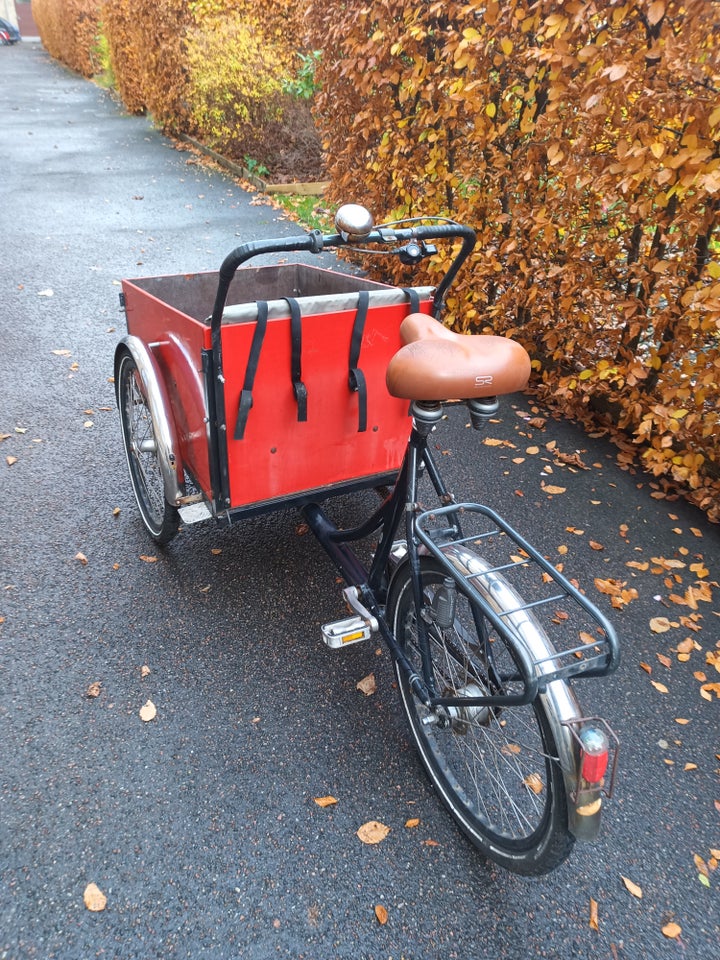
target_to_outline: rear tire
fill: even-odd
[[[164,479],[157,451],[156,434],[144,385],[135,361],[130,352],[124,352],[120,357],[117,368],[116,389],[125,452],[134,493],[144,525],[152,539],[159,545],[165,545],[175,536],[179,528],[180,518],[177,508],[170,504],[165,497]]]
[[[419,755],[436,791],[463,832],[485,856],[512,872],[532,876],[548,873],[566,859],[575,841],[568,829],[567,800],[553,732],[541,699],[521,707],[448,709],[441,722],[415,695],[401,666],[395,664],[402,701]],[[479,608],[458,591],[455,617],[450,628],[428,627],[437,695],[474,697],[521,692],[511,642],[500,636]],[[409,564],[402,565],[391,585],[386,617],[395,636],[417,673],[423,675],[416,631],[417,619]],[[425,602],[429,607],[447,575],[439,563],[432,558],[422,557],[421,574]],[[482,594],[482,582],[475,584]]]

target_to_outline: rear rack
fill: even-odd
[[[416,518],[416,531],[420,542],[447,568],[449,558],[461,556],[464,573],[459,572],[457,562],[452,572],[460,588],[480,607],[500,633],[509,633],[522,642],[522,622],[529,620],[546,634],[549,641],[547,648],[526,650],[534,667],[533,681],[540,687],[560,678],[606,676],[618,668],[620,655],[619,641],[611,624],[583,593],[496,513],[483,504],[462,503],[422,512]],[[495,608],[478,590],[477,583],[503,594]]]

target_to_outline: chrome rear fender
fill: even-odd
[[[551,727],[558,753],[558,760],[563,773],[568,801],[570,830],[580,839],[593,839],[599,828],[601,801],[591,819],[578,813],[576,805],[580,775],[580,750],[570,728],[584,717],[579,702],[570,684],[559,678],[543,684],[542,675],[552,672],[555,649],[545,631],[529,609],[522,609],[526,603],[504,577],[473,551],[461,544],[450,544],[441,548],[443,555],[452,569],[458,576],[459,586],[466,578],[497,615],[512,611],[501,617],[511,638],[522,647],[535,664],[539,683],[539,697]]]

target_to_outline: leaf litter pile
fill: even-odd
[[[669,510],[670,531],[678,540],[671,556],[645,556],[642,548],[633,545],[631,518],[618,517],[617,528],[602,531],[606,542],[597,541],[585,527],[591,525],[591,512],[586,510],[582,526],[567,525],[568,540],[557,546],[557,569],[563,573],[564,558],[579,537],[605,561],[621,550],[633,554],[624,564],[625,573],[615,577],[594,577],[595,590],[607,597],[613,609],[619,612],[638,599],[656,603],[658,613],[648,619],[646,637],[657,642],[654,662],[636,661],[650,688],[647,695],[673,698],[673,677],[678,677],[677,689],[687,689],[687,676],[678,675],[679,670],[689,671],[696,683],[697,703],[706,703],[715,723],[720,693],[720,611],[717,601],[720,585],[712,576],[702,552],[704,533],[699,527],[681,527],[678,515]],[[531,458],[537,458],[540,472],[538,493],[549,498],[565,495],[575,473],[603,468],[603,463],[586,463],[583,451],[562,452],[555,440],[541,444],[535,434],[543,430],[547,420],[535,407],[531,413],[516,411],[524,426],[515,428],[522,441],[517,442],[485,436],[483,444],[503,448],[500,456],[518,466]],[[688,867],[703,887],[717,887],[720,873],[716,873],[720,859],[720,753],[705,757],[663,758],[664,765],[692,777],[695,771],[712,776],[714,794],[707,799],[717,813],[718,841],[704,851],[687,851]],[[672,916],[666,916],[660,930],[665,938],[676,940],[684,948],[681,924]],[[624,450],[622,446],[617,458],[620,468],[633,471],[635,458],[631,443]],[[629,895],[641,901],[644,890],[634,879],[620,875],[619,880]],[[683,749],[682,739],[674,735],[657,743],[663,750],[676,755]],[[599,902],[590,899],[588,924],[592,930],[600,930]],[[655,500],[671,500],[667,493],[651,480],[649,496]],[[693,722],[686,716],[671,717],[679,732]],[[626,663],[633,655],[632,646],[620,636]],[[601,499],[590,499],[589,507],[601,505]],[[525,497],[525,490],[516,489],[515,496]]]

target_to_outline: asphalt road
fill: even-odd
[[[682,501],[655,499],[647,476],[617,467],[614,447],[566,422],[550,419],[543,429],[528,425],[532,400],[513,396],[486,435],[504,444],[489,447],[454,414],[440,442],[455,490],[488,501],[574,574],[618,625],[624,661],[613,679],[578,685],[585,707],[608,717],[622,740],[621,776],[598,844],[578,846],[570,860],[549,877],[531,882],[500,871],[477,855],[444,814],[412,753],[386,655],[362,643],[337,654],[321,645],[318,625],[343,613],[335,573],[291,511],[225,529],[202,525],[186,528],[165,552],[154,549],[141,527],[126,472],[111,382],[113,350],[124,329],[117,296],[120,277],[213,269],[241,239],[298,231],[221,172],[209,169],[155,131],[147,119],[127,116],[108,94],[53,63],[38,44],[0,50],[2,209],[0,404],[2,518],[0,554],[0,960],[181,957],[405,960],[531,958],[626,960],[667,957],[706,960],[720,956],[720,871],[700,872],[720,846],[719,697],[703,698],[698,674],[720,681],[707,655],[718,648],[719,529]],[[624,581],[638,596],[616,612],[592,584],[595,577]],[[391,826],[389,837],[376,847],[360,844],[355,830],[371,818]],[[108,897],[106,910],[92,914],[82,902],[91,881]],[[559,465],[547,444],[579,455],[588,470]],[[711,599],[679,606],[699,577]],[[378,692],[365,698],[355,683],[374,670]],[[149,698],[157,705],[157,719],[143,724],[138,711]],[[689,637],[696,641],[686,662],[678,661],[677,646]],[[659,635],[649,625],[661,615],[676,625]],[[676,940],[661,933],[668,920],[683,928]],[[330,793],[339,803],[322,810],[313,799]],[[548,469],[565,494],[547,495]],[[337,508],[350,521],[360,508],[345,501]],[[642,900],[630,894],[622,876],[642,887]],[[591,899],[598,905],[598,930],[590,926]],[[377,903],[389,911],[386,925],[374,917]],[[99,697],[85,695],[92,683],[101,683]]]

